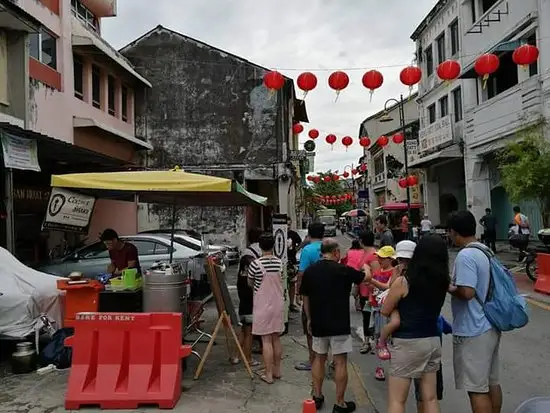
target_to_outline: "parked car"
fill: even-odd
[[[59,276],[65,276],[74,271],[80,272],[87,278],[94,278],[105,272],[110,262],[108,250],[103,242],[97,241],[74,252],[60,259],[54,260],[39,268],[39,271]],[[121,237],[122,240],[129,242],[136,246],[139,256],[140,264],[143,270],[150,268],[155,262],[168,261],[170,257],[170,237],[159,235],[134,235]],[[174,238],[173,253],[174,261],[188,262],[187,269],[193,279],[200,279],[204,271],[204,259],[206,255],[199,249],[193,249],[180,242],[178,238]],[[222,264],[222,257],[218,256],[219,263]]]
[[[209,242],[206,249],[208,252],[223,251],[226,258],[226,264],[234,264],[239,262],[240,256],[240,252],[238,246],[213,244]],[[174,235],[183,236],[186,241],[200,246],[203,238],[200,233],[194,230],[178,228],[174,230]],[[151,230],[140,232],[140,234],[168,234],[172,231],[168,229],[157,229],[155,230]]]

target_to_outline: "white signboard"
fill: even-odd
[[[275,244],[273,254],[283,262],[283,282],[285,305],[284,322],[287,323],[289,314],[289,303],[288,280],[287,266],[288,256],[287,250],[288,246],[288,233],[287,214],[273,214],[272,221],[273,233]]]
[[[424,128],[419,130],[419,153],[429,151],[453,140],[452,125],[451,116],[446,116],[442,118]]]
[[[87,232],[95,202],[95,198],[90,196],[83,195],[61,188],[52,188],[43,228],[54,229],[77,232]]]
[[[419,155],[418,146],[419,148],[418,141],[414,139],[408,139],[410,140],[406,140],[407,148],[408,159],[407,159],[409,164],[410,164],[418,159]]]
[[[38,160],[37,142],[33,139],[21,138],[5,132],[1,134],[1,138],[4,162],[6,168],[22,170],[27,170],[39,172],[41,171]]]

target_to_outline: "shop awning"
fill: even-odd
[[[409,163],[409,168],[419,168],[417,169],[427,168],[436,164],[440,162],[447,161],[451,159],[459,158],[463,157],[462,153],[458,144],[454,144],[441,150],[431,154],[415,160]]]
[[[168,171],[138,171],[52,175],[51,182],[52,187],[68,188],[86,194],[101,198],[130,201],[137,195],[140,202],[166,204],[175,204],[181,206],[241,206],[258,204],[267,205],[267,198],[249,192],[237,182],[229,179],[192,173],[188,173],[178,169]]]
[[[408,207],[406,202],[395,202],[393,203],[387,203],[383,205],[376,208],[376,210],[390,211],[394,211],[407,210]],[[424,207],[423,204],[413,203],[411,203],[410,206],[411,209],[420,209]]]
[[[151,150],[153,149],[152,145],[147,142],[133,136],[129,134],[126,134],[118,130],[91,118],[73,117],[73,128],[95,127],[100,129],[111,134],[119,137],[142,148],[146,149]]]
[[[152,87],[151,83],[138,73],[134,69],[130,63],[117,51],[98,36],[95,35],[85,28],[77,18],[73,16],[72,21],[72,44],[73,48],[92,48],[104,55],[130,75],[144,85],[150,88]]]

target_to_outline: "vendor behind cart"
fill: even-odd
[[[116,231],[112,229],[105,229],[101,235],[101,239],[104,243],[109,251],[111,263],[107,268],[107,273],[112,275],[113,277],[117,277],[121,276],[124,270],[133,268],[137,269],[139,274],[141,271],[139,261],[137,248],[132,244],[120,239]]]

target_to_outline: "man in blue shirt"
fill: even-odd
[[[476,241],[476,219],[469,210],[452,213],[447,222],[452,237],[456,245],[463,248],[458,254],[455,260],[451,290],[452,297],[453,327],[453,360],[456,388],[467,390],[473,413],[500,412],[502,407],[502,392],[499,382],[499,357],[500,333],[494,329],[488,320],[480,303],[485,301],[489,289],[490,273],[490,262],[484,252],[467,246],[473,244],[489,249]]]
[[[308,235],[310,239],[310,243],[302,249],[298,272],[298,278],[296,291],[300,291],[303,274],[307,268],[321,259],[321,247],[324,234],[324,225],[321,223],[313,223],[308,228]],[[309,334],[307,324],[307,317],[302,308],[302,321],[304,333],[307,338],[307,342],[309,353],[309,362],[300,362],[295,367],[299,370],[311,370],[311,365],[314,359],[314,353],[312,349],[312,336]]]

